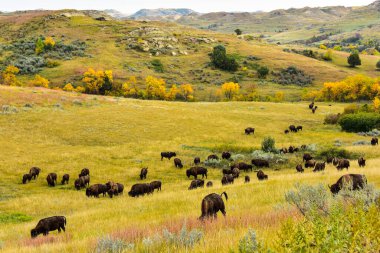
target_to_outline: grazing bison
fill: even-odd
[[[371,140],[371,145],[376,146],[374,145],[378,145],[378,138],[377,137],[373,137]]]
[[[293,132],[297,132],[297,128],[293,125],[290,125],[289,128],[290,131]]]
[[[32,180],[32,174],[28,173],[29,174],[24,174],[22,179],[22,183],[25,184],[30,181]]]
[[[238,178],[240,174],[240,170],[237,168],[235,168],[231,171],[233,172],[232,175],[234,178]]]
[[[227,160],[231,158],[231,153],[227,152],[223,152],[222,155],[222,159],[226,159]]]
[[[103,194],[103,198],[105,196],[108,190],[108,189],[107,185],[103,184],[96,184],[91,186],[86,189],[86,196],[89,197],[93,196],[97,198],[98,198],[100,194]]]
[[[296,167],[296,171],[302,173],[304,172],[304,170],[301,164],[298,164]]]
[[[307,146],[303,144],[302,146],[301,144],[301,149],[304,150],[308,147]]]
[[[327,164],[331,164],[333,162],[333,158],[331,157],[327,157],[326,160]]]
[[[340,190],[341,190],[346,186],[353,187],[350,189],[355,190],[360,190],[364,188],[367,183],[367,179],[366,179],[365,175],[357,174],[346,174],[338,179],[338,181],[334,184],[330,186],[329,185],[330,191],[334,194],[338,194]]]
[[[314,160],[309,160],[305,162],[305,168],[314,168],[316,164],[316,161]]]
[[[253,165],[259,168],[264,167],[269,167],[269,162],[263,159],[253,159],[251,162]]]
[[[303,156],[303,161],[308,161],[313,159],[313,158],[309,153],[305,153]]]
[[[142,196],[146,194],[150,194],[153,193],[154,190],[150,184],[136,184],[132,186],[130,191],[128,193],[129,196],[133,197],[137,197]]]
[[[296,127],[297,131],[302,131],[303,129],[304,128],[300,125]]]
[[[194,180],[195,178],[196,180],[198,175],[202,175],[202,178],[206,177],[207,179],[207,169],[202,167],[192,167],[186,171],[186,174],[189,179],[191,177],[189,176],[194,176]]]
[[[350,166],[350,161],[347,159],[340,159],[337,166],[335,167],[339,170],[343,170],[345,168],[348,170]]]
[[[236,168],[240,169],[238,170],[248,171],[248,170],[252,171],[253,169],[252,165],[244,163],[245,162],[242,162],[238,163]]]
[[[70,183],[69,182],[69,176],[70,178],[69,174],[64,174],[62,178],[61,183],[62,185]]]
[[[318,107],[319,106],[316,106],[312,108],[312,113],[314,114],[316,111]]]
[[[35,228],[31,230],[31,237],[34,238],[38,236],[39,234],[43,234],[45,237],[51,231],[58,230],[58,232],[61,232],[61,228],[64,232],[65,231],[66,219],[64,216],[55,216],[46,218],[40,220]]]
[[[179,158],[175,158],[174,160],[174,164],[176,168],[183,168],[183,166],[181,160]]]
[[[38,177],[41,170],[40,168],[36,167],[32,167],[29,172],[29,174],[31,174],[34,180],[35,179]]]
[[[309,104],[309,109],[312,109],[314,106],[314,102],[313,102]]]
[[[288,153],[288,149],[286,148],[281,148],[279,151],[279,152],[284,154]]]
[[[245,133],[246,135],[250,135],[251,133],[254,134],[255,130],[254,128],[250,127],[249,127],[245,129]]]
[[[194,164],[196,165],[200,164],[200,158],[199,157],[195,157],[194,160]]]
[[[163,158],[167,158],[169,161],[172,157],[176,157],[176,153],[174,152],[161,152],[161,160],[162,162]]]
[[[289,130],[287,128],[284,132],[285,134],[289,134]]]
[[[333,165],[336,166],[339,164],[340,159],[336,157],[334,157],[332,161]]]
[[[49,173],[46,179],[49,186],[50,186],[54,187],[56,183],[57,179],[57,174],[55,173]]]
[[[157,189],[157,191],[161,191],[161,185],[162,185],[161,181],[154,181],[150,183],[151,186],[154,192],[155,189]]]
[[[257,173],[257,176],[258,180],[261,180],[259,181],[263,180],[267,180],[268,178],[268,176],[261,170],[260,169]]]
[[[224,217],[226,214],[224,200],[223,202],[222,196],[224,195],[227,202],[228,198],[226,192],[223,192],[221,195],[214,193],[208,195],[202,200],[201,209],[202,214],[199,218],[200,220],[204,220],[206,218],[217,218],[217,214],[220,210],[222,213]]]
[[[110,181],[105,184],[107,188],[107,193],[111,199],[114,195],[117,196],[119,192],[118,189],[118,184],[111,181]]]
[[[296,148],[293,146],[289,146],[288,151],[290,153],[294,153]]]
[[[317,163],[316,162],[315,167],[313,171],[314,172],[322,171],[326,168],[325,167],[326,162],[322,162],[324,163]]]
[[[219,157],[217,155],[213,154],[211,155],[209,155],[207,159],[208,160],[219,160]]]
[[[222,171],[223,175],[227,175],[228,173],[228,175],[233,174],[233,169],[223,169]]]
[[[231,175],[225,175],[223,176],[221,181],[222,185],[233,184],[234,182],[234,177]]]
[[[117,185],[117,193],[118,195],[122,195],[124,190],[124,185],[120,183],[116,183]]]
[[[198,188],[203,188],[204,186],[204,180],[200,179],[196,179],[192,181],[188,189],[190,190]]]
[[[366,163],[366,160],[362,157],[361,156],[358,160],[358,163],[359,167],[365,167]]]
[[[88,168],[84,168],[83,170],[82,168],[80,175],[79,173],[79,177],[90,175],[90,172]]]
[[[250,182],[250,178],[247,174],[247,176],[245,176],[245,183],[249,183]]]
[[[206,185],[209,189],[209,187],[213,187],[213,185],[212,181],[209,181],[209,183],[208,181]]]
[[[140,174],[140,178],[141,180],[146,179],[148,171],[148,168],[142,168]]]
[[[79,178],[75,180],[74,185],[77,190],[81,190],[79,189],[86,187],[86,185],[89,186],[90,180],[90,176],[88,175],[80,177]]]

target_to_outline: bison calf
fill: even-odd
[[[257,173],[257,177],[259,181],[260,179],[260,181],[263,180],[267,180],[268,179],[268,175],[267,175],[261,170],[260,169]]]
[[[213,187],[213,185],[212,181],[208,181],[210,182],[207,182],[206,186],[209,187]]]
[[[142,168],[140,174],[140,178],[141,180],[146,179],[148,171],[148,168]]]
[[[31,237],[34,238],[38,236],[39,234],[43,234],[45,237],[51,231],[58,230],[58,232],[61,232],[61,228],[64,232],[65,231],[66,219],[64,216],[55,216],[46,218],[40,220],[35,228],[31,230]]]
[[[245,176],[245,183],[249,183],[250,182],[250,178],[247,174],[247,176]]]

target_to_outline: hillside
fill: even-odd
[[[122,83],[131,76],[136,76],[139,85],[143,85],[144,79],[149,75],[165,78],[168,88],[173,84],[191,83],[195,87],[195,100],[218,101],[217,91],[222,83],[230,81],[238,81],[246,93],[253,83],[261,96],[273,96],[276,91],[285,91],[286,100],[299,100],[304,87],[294,85],[280,85],[273,82],[275,76],[270,74],[266,80],[259,79],[255,70],[261,66],[267,66],[273,74],[293,65],[303,71],[314,80],[310,88],[319,87],[323,82],[339,80],[351,75],[362,73],[373,76],[377,74],[374,67],[379,57],[362,55],[363,66],[353,69],[345,67],[345,62],[348,54],[343,52],[336,53],[332,62],[312,59],[299,54],[284,52],[284,47],[273,45],[258,41],[247,41],[231,35],[190,28],[172,23],[125,20],[116,20],[104,12],[88,11],[63,10],[61,11],[32,11],[0,14],[0,68],[4,69],[7,65],[14,64],[22,70],[19,79],[26,82],[37,73],[49,79],[52,87],[62,87],[69,82],[75,86],[80,85],[83,74],[89,67],[113,71],[116,81]],[[223,44],[229,53],[235,57],[244,69],[240,69],[234,73],[222,71],[210,66],[209,54],[214,46]],[[54,49],[37,55],[35,51],[35,44],[39,36],[47,37],[51,36],[58,44]],[[163,73],[158,72],[152,62],[159,59],[163,66]]]
[[[196,12],[190,9],[178,8],[180,9],[167,9],[162,8],[158,9],[142,9],[133,14],[129,16],[128,15],[128,19],[143,20],[148,20],[163,21],[167,20],[169,21],[176,20],[184,16],[192,14],[196,14]]]

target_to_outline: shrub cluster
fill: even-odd
[[[341,116],[341,114],[339,113],[337,114],[330,114],[326,115],[324,120],[324,124],[329,124],[334,125],[338,123],[339,119]]]
[[[211,63],[216,67],[223,70],[230,71],[235,71],[238,69],[239,65],[236,60],[236,59],[229,55],[227,55],[225,47],[221,45],[217,45],[219,46],[214,47],[213,51],[210,55]]]
[[[356,113],[354,114],[346,114],[341,117],[338,122],[342,129],[343,130],[349,132],[367,132],[372,130],[373,129],[380,127],[380,114],[374,113]]]
[[[318,151],[316,155],[316,158],[322,159],[338,157],[336,158],[339,158],[354,159],[359,158],[360,155],[349,151],[345,149],[336,147],[327,147]]]
[[[313,78],[302,71],[293,66],[291,66],[279,72],[274,74],[276,77],[273,81],[280,84],[285,85],[289,85],[294,84],[300,86],[305,86],[309,85],[313,82]]]

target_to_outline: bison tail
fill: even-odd
[[[228,196],[226,192],[224,192],[219,195],[223,196],[224,195],[226,199],[226,202],[228,200]]]

